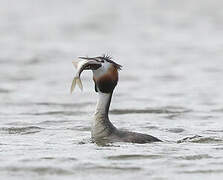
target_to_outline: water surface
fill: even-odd
[[[96,0],[75,1],[43,0],[36,1],[20,0],[19,2],[1,1],[0,12],[0,110],[0,173],[1,179],[106,179],[176,179],[223,179],[223,126],[222,122],[223,116],[223,38],[222,34],[223,26],[222,21],[223,17],[222,2],[209,0],[169,1],[152,0],[134,1],[121,1],[117,2]],[[111,106],[110,119],[119,128],[151,134],[163,140],[163,143],[141,144],[116,143],[105,146],[99,146],[90,142],[90,126],[97,96],[95,92],[91,73],[87,72],[82,75],[84,90],[82,94],[77,88],[71,96],[69,90],[75,71],[71,63],[74,58],[86,55],[93,56],[107,53],[114,56],[115,61],[123,65],[123,69],[120,73],[120,81],[115,91]]]

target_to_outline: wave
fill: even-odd
[[[216,143],[223,142],[223,140],[217,137],[205,137],[197,135],[195,135],[195,136],[183,138],[183,139],[177,141],[177,143],[191,142],[192,143]]]
[[[173,114],[184,113],[191,112],[191,110],[179,107],[163,107],[159,108],[155,108],[139,109],[114,109],[109,112],[112,114],[120,114],[118,115],[125,114]]]
[[[0,128],[0,133],[13,134],[22,134],[20,135],[32,134],[40,132],[43,128],[41,128],[37,126],[30,126],[26,127],[8,127]]]

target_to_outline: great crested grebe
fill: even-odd
[[[162,141],[157,138],[150,135],[139,133],[120,130],[115,127],[111,122],[108,115],[112,96],[114,89],[118,82],[118,70],[121,70],[122,66],[114,62],[111,57],[103,55],[105,56],[91,57],[93,58],[85,57],[78,57],[84,60],[84,65],[78,73],[79,76],[74,78],[79,79],[78,84],[82,89],[81,80],[77,77],[79,77],[82,71],[86,69],[89,69],[93,71],[93,78],[95,85],[95,90],[98,94],[98,98],[96,108],[94,115],[94,120],[92,126],[91,133],[91,137],[93,142],[98,142],[102,141],[111,142],[121,142],[142,143],[146,143],[157,142]],[[73,84],[71,90],[74,88]]]

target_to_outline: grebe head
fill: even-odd
[[[82,59],[90,60],[94,60],[96,65],[98,66],[92,66],[93,75],[93,79],[95,83],[95,90],[96,92],[107,93],[112,93],[114,89],[118,82],[118,70],[122,70],[121,69],[122,66],[114,62],[110,56],[102,55],[104,56],[92,57],[94,58],[84,57],[79,57]],[[101,65],[98,65],[99,64]]]

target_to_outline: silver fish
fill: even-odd
[[[76,83],[83,92],[83,86],[80,78],[81,74],[84,70],[88,70],[95,69],[99,68],[101,65],[100,63],[95,60],[90,60],[82,59],[84,60],[79,60],[71,62],[73,63],[73,64],[77,70],[77,72],[72,82],[71,89],[70,88],[71,93],[72,93],[76,85]]]

